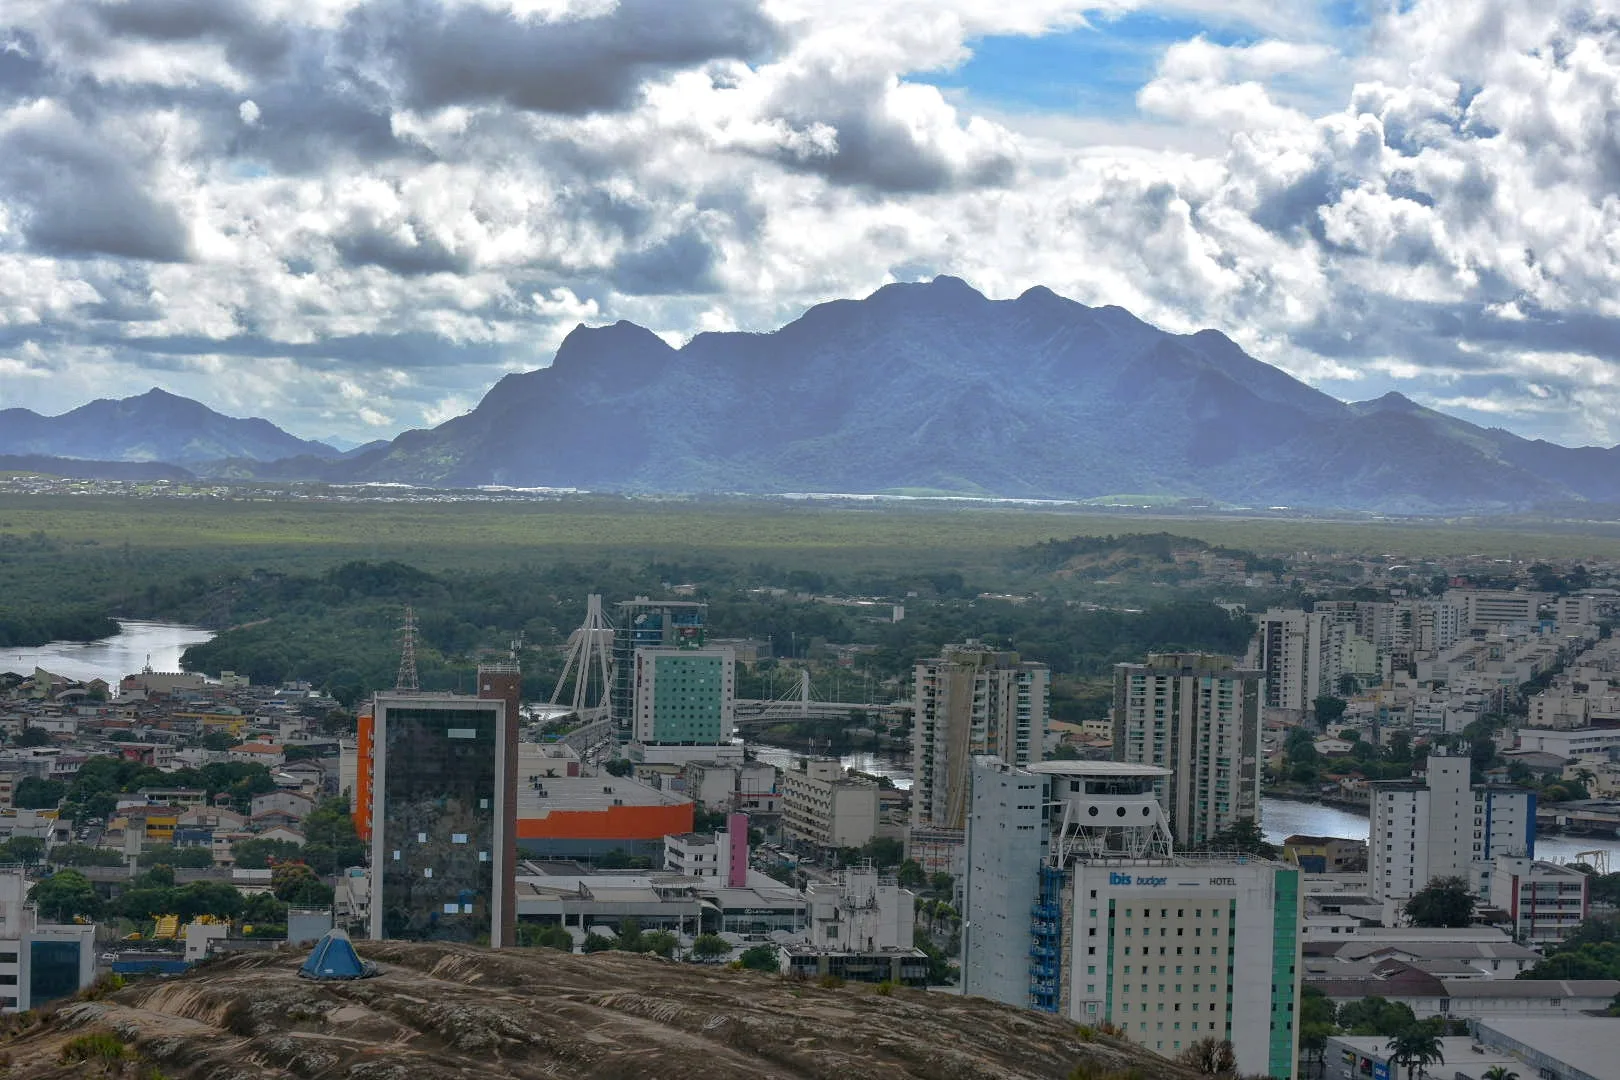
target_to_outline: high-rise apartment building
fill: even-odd
[[[1501,855],[1535,856],[1535,794],[1526,790],[1470,785],[1471,760],[1466,756],[1448,756],[1437,750],[1428,756],[1426,776],[1421,780],[1371,783],[1369,867],[1373,897],[1381,902],[1403,902],[1438,877],[1461,877],[1483,891],[1489,890],[1490,864]]]
[[[1068,1017],[1082,1024],[1114,1023],[1135,1043],[1170,1058],[1204,1038],[1231,1041],[1240,1073],[1292,1078],[1297,1057],[1302,911],[1299,869],[1255,858],[1175,856],[1154,788],[1164,769],[1117,762],[1043,762],[1022,768],[983,756],[972,765],[972,809],[967,830],[963,992]]]
[[[971,759],[978,754],[994,755],[1014,765],[1040,760],[1049,719],[1049,669],[1043,664],[1022,661],[1017,653],[993,650],[971,643],[945,647],[942,657],[918,662],[915,668],[914,692],[912,822],[914,828],[961,830],[966,824]]]
[[[1251,648],[1250,667],[1258,669],[1265,678],[1263,708],[1285,710],[1296,718],[1302,718],[1314,708],[1315,698],[1336,693],[1346,624],[1330,613],[1282,609],[1270,609],[1257,618],[1257,635]]]
[[[1179,844],[1188,848],[1202,847],[1212,835],[1230,828],[1240,817],[1259,821],[1262,678],[1260,672],[1235,668],[1231,658],[1215,654],[1150,654],[1146,662],[1115,665],[1113,716],[1113,756],[1118,761],[1164,767],[1169,775],[1156,783],[1157,794]]]
[[[360,766],[368,773],[364,809],[371,845],[371,937],[470,942],[486,939],[495,948],[515,942],[515,881],[518,672],[514,664],[479,669],[480,697],[406,691],[379,692],[372,701],[368,738],[372,754]]]

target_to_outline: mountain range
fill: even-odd
[[[921,492],[1060,499],[1131,495],[1213,500],[1236,505],[1352,508],[1400,513],[1509,510],[1570,501],[1620,502],[1620,448],[1568,448],[1466,423],[1391,393],[1372,401],[1345,404],[1248,355],[1219,331],[1169,334],[1116,307],[1088,307],[1038,286],[1011,300],[991,301],[957,278],[929,282],[887,285],[865,299],[822,303],[773,333],[701,333],[679,349],[628,321],[570,332],[548,368],[505,376],[466,415],[341,455],[323,444],[298,442],[297,460],[268,464],[267,442],[214,453],[222,435],[209,435],[207,459],[234,457],[231,474],[453,486],[564,486],[630,492]],[[12,448],[9,413],[0,413],[0,453],[52,452]],[[203,457],[161,457],[149,440],[139,452],[194,468]],[[130,459],[104,427],[95,444]],[[101,456],[82,445],[73,457]]]

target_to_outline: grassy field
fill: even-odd
[[[1265,554],[1313,550],[1443,557],[1479,554],[1495,557],[1620,559],[1620,526],[1598,523],[1469,521],[1386,523],[1187,516],[930,505],[859,506],[741,501],[693,502],[583,498],[531,503],[339,503],[276,501],[201,501],[0,495],[0,534],[42,534],[74,544],[188,551],[211,555],[276,551],[278,563],[311,564],[354,558],[400,558],[425,566],[493,566],[556,558],[629,557],[678,561],[704,556],[744,561],[760,559],[803,568],[910,565],[967,566],[1034,542],[1075,536],[1165,531]]]

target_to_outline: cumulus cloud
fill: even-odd
[[[462,104],[500,103],[524,110],[571,114],[623,109],[631,105],[642,83],[660,74],[722,58],[748,59],[764,55],[776,42],[776,27],[753,0],[709,0],[699,3],[671,3],[666,0],[623,0],[594,10],[556,13],[504,10],[475,4],[371,3],[351,11],[343,45],[361,65],[395,86],[403,102],[416,109]]]
[[[817,300],[862,294],[891,280],[953,273],[1000,297],[1040,283],[1089,303],[1115,303],[1175,331],[1218,326],[1256,354],[1343,396],[1373,397],[1393,387],[1478,421],[1566,440],[1620,442],[1620,7],[1611,0],[1423,0],[1380,6],[1364,36],[1338,33],[1308,5],[1164,0],[13,0],[0,15],[0,389],[7,401],[55,409],[157,383],[239,412],[261,412],[308,435],[423,425],[469,406],[502,372],[541,365],[574,322],[632,318],[674,341],[711,328],[769,329]],[[923,78],[964,65],[985,36],[1106,33],[1115,18],[1144,7],[1243,33],[1198,35],[1164,49],[1130,116],[997,115]]]

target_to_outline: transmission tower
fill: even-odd
[[[416,661],[416,626],[413,607],[407,605],[405,609],[405,618],[403,626],[399,628],[402,634],[402,653],[396,683],[396,690],[415,691],[419,689],[419,682]]]

